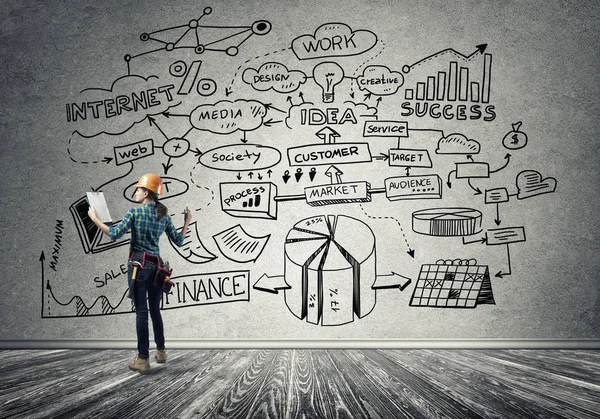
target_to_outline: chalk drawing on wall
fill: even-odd
[[[484,265],[478,265],[475,260],[456,260],[454,261],[439,261],[434,264],[426,264],[422,266],[410,302],[410,306],[445,308],[475,308],[479,304],[495,304],[488,267]]]
[[[493,100],[492,53],[487,43],[464,55],[451,47],[411,59],[412,64],[402,64],[375,47],[383,43],[376,31],[336,22],[306,28],[275,45],[252,42],[253,37],[271,34],[272,22],[257,19],[252,25],[219,26],[206,23],[214,17],[212,7],[203,8],[199,18],[181,19],[187,23],[141,34],[139,41],[157,48],[126,56],[127,73],[100,87],[96,80],[64,103],[69,159],[91,173],[101,165],[103,180],[89,188],[132,202],[139,173],[161,171],[166,191],[161,198],[176,206],[185,201],[209,220],[215,231],[204,232],[199,221],[193,221],[182,248],[173,245],[176,273],[173,290],[163,295],[162,308],[169,309],[231,303],[251,304],[251,291],[282,295],[287,308],[296,319],[318,326],[343,326],[365,317],[375,309],[378,291],[414,287],[409,307],[472,308],[494,302],[490,281],[516,275],[508,246],[525,246],[525,225],[519,220],[504,221],[501,206],[556,192],[557,180],[532,167],[515,174],[514,182],[503,182],[518,167],[523,167],[523,147],[542,146],[521,130],[523,121],[493,129],[498,110]],[[76,317],[131,313],[130,303],[124,300],[126,269],[122,263],[107,267],[93,279],[97,290],[65,298],[58,279],[47,277],[58,269],[59,259],[53,255],[48,273],[42,260],[42,317]],[[112,242],[88,220],[84,191],[78,191],[68,209],[82,245],[81,251],[100,265],[105,256],[120,257],[129,237]],[[421,264],[420,272],[377,274],[376,250],[393,244],[401,246],[401,256],[442,262]],[[485,243],[485,263],[467,259],[449,262],[425,246],[415,251],[415,244],[431,240],[466,253]],[[261,266],[266,254],[282,254],[283,272],[268,272]],[[376,236],[370,225],[388,223],[396,234]],[[485,125],[497,139],[482,138],[473,127]],[[488,149],[492,140],[514,154],[507,154]],[[145,69],[141,57],[151,55],[156,65]],[[326,215],[309,215],[318,207],[327,207]],[[365,215],[366,222],[356,217],[356,211]],[[224,57],[231,67],[220,66]]]
[[[367,224],[355,218],[342,215],[322,215],[301,220],[290,229],[285,239],[284,252],[284,274],[276,276],[264,274],[254,285],[255,289],[276,294],[282,289],[284,296],[284,300],[290,312],[299,319],[315,325],[328,326],[339,326],[367,316],[374,309],[376,302],[376,290],[396,288],[402,290],[410,283],[410,279],[394,272],[387,275],[376,275],[376,241],[372,230]]]

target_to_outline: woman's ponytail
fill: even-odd
[[[168,208],[158,200],[158,196],[153,192],[152,191],[148,191],[149,195],[151,199],[155,204],[156,205],[157,217],[159,220],[168,212]]]

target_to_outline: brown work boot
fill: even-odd
[[[149,372],[150,368],[150,364],[149,359],[144,359],[137,357],[134,360],[130,361],[128,365],[131,370],[139,372],[141,374],[145,374]]]
[[[155,356],[157,363],[166,363],[167,358],[167,354],[166,349],[157,349]]]

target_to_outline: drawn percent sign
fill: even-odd
[[[169,70],[170,74],[176,77],[184,78],[177,93],[180,95],[188,95],[196,84],[196,91],[202,96],[209,96],[215,93],[217,89],[217,85],[215,81],[211,79],[201,79],[197,81],[202,61],[198,60],[192,62],[188,68],[187,64],[183,61],[177,61],[170,65]]]

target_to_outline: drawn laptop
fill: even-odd
[[[97,253],[128,244],[130,238],[126,235],[121,239],[113,241],[99,229],[89,217],[88,214],[90,203],[88,203],[88,193],[71,205],[70,210],[76,225],[81,241],[85,253]],[[108,225],[117,224],[118,221],[112,222],[103,194],[94,192],[93,191],[91,201],[100,220]],[[102,194],[102,197],[94,194]]]

